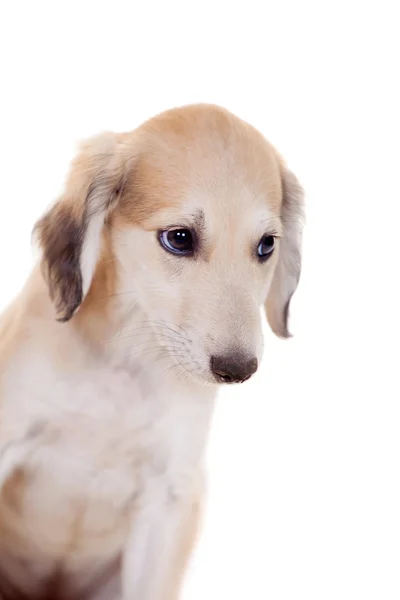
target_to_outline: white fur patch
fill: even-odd
[[[99,214],[92,217],[87,228],[81,253],[80,262],[80,266],[82,278],[82,285],[83,297],[85,297],[90,287],[99,256],[101,234],[104,223],[104,212],[100,212]]]
[[[87,364],[82,371],[68,374],[48,370],[48,360],[33,347],[34,354],[25,355],[8,370],[4,382],[3,426],[5,432],[12,432],[23,416],[28,435],[12,436],[16,443],[4,449],[0,462],[0,477],[4,482],[16,468],[22,467],[29,482],[22,499],[23,513],[14,525],[22,530],[29,529],[31,539],[45,549],[51,562],[69,542],[71,534],[79,519],[79,548],[73,556],[65,558],[64,568],[72,568],[77,583],[83,576],[96,579],[98,564],[108,565],[120,554],[125,554],[125,588],[129,598],[151,599],[152,589],[162,587],[174,557],[172,550],[187,504],[191,499],[213,409],[214,389],[167,377],[164,387],[153,384],[153,376],[160,383],[165,365],[155,374],[154,367],[134,378],[126,371],[103,366],[99,369]],[[44,424],[44,428],[35,428],[36,423]],[[19,377],[23,363],[24,377]],[[131,538],[126,548],[126,537]]]

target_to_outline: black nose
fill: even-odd
[[[258,362],[257,358],[250,358],[237,354],[236,355],[216,356],[212,356],[210,362],[211,369],[217,380],[224,383],[237,383],[247,381],[257,370],[258,366]]]

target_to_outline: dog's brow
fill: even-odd
[[[203,210],[199,209],[193,216],[194,218],[193,223],[196,229],[196,230],[201,231],[205,228],[205,216]]]
[[[281,219],[277,216],[266,215],[265,217],[261,219],[261,223],[264,228],[268,231],[272,233],[276,233],[277,235],[281,235],[283,230],[282,225]]]

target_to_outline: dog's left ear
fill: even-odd
[[[304,211],[303,190],[294,174],[282,164],[281,168],[282,186],[282,199],[281,216],[283,228],[283,234],[280,244],[278,261],[266,302],[266,312],[268,321],[274,333],[278,336],[284,338],[291,337],[288,328],[289,307],[291,299],[298,285],[301,269],[301,248],[304,219]]]
[[[72,317],[81,304],[89,289],[99,256],[102,232],[106,217],[116,204],[123,188],[126,177],[127,165],[125,148],[120,136],[112,133],[104,133],[83,143],[79,152],[72,164],[63,195],[35,226],[34,233],[42,250],[42,271],[56,309],[58,320],[65,322]]]

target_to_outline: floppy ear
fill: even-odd
[[[281,216],[283,227],[283,235],[280,241],[279,256],[276,268],[266,302],[267,319],[274,333],[280,337],[285,338],[291,337],[288,328],[289,307],[291,299],[298,285],[301,268],[301,246],[304,221],[304,213],[303,190],[294,174],[283,165],[281,169],[282,177],[282,201]]]
[[[106,217],[117,201],[125,181],[126,162],[123,155],[123,145],[118,140],[118,136],[111,133],[105,133],[83,143],[79,153],[73,162],[67,179],[64,193],[55,204],[39,221],[35,226],[34,233],[42,250],[42,271],[49,288],[50,296],[55,305],[58,320],[65,322],[71,318],[79,307],[89,289],[96,266],[100,249],[102,230]]]

